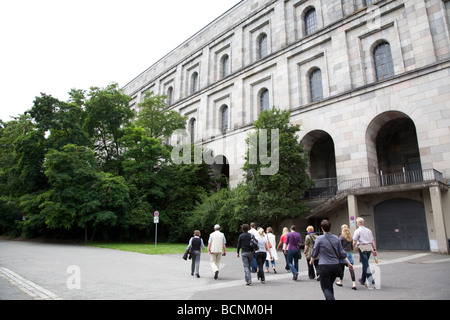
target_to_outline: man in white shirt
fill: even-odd
[[[221,256],[226,256],[226,239],[224,234],[220,230],[220,226],[216,224],[214,228],[215,232],[211,233],[208,242],[208,251],[210,254],[210,258],[211,266],[213,270],[214,274],[214,279],[218,278],[220,264]]]
[[[377,251],[375,241],[373,236],[372,231],[364,226],[364,219],[360,217],[357,220],[357,224],[358,228],[355,232],[353,236],[353,245],[355,248],[358,244],[358,248],[362,265],[362,275],[359,281],[362,285],[366,285],[366,279],[372,278],[372,275],[369,268],[369,261],[372,250],[375,256]],[[374,284],[374,280],[372,279],[372,284]]]
[[[256,229],[256,225],[253,221],[250,225],[250,230],[248,232],[254,236],[256,238],[258,235],[258,233]],[[251,272],[256,273],[257,271],[257,262],[255,257],[253,257],[251,265]]]

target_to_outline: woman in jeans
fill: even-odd
[[[280,237],[280,241],[277,246],[277,249],[278,251],[281,245],[282,250],[286,242],[288,232],[289,234],[289,229],[286,227],[284,227],[282,232],[282,236]],[[285,258],[286,265],[285,266],[285,270],[290,273],[290,269],[288,264],[287,255],[283,249],[283,253],[283,254]]]
[[[252,235],[249,231],[249,225],[245,223],[242,227],[242,234],[238,237],[237,252],[237,257],[240,258],[240,252],[242,249],[242,253],[241,253],[244,270],[246,285],[251,285],[251,266],[254,255],[253,249],[250,246],[250,242]]]
[[[190,254],[192,259],[191,270],[191,275],[196,275],[198,279],[199,278],[200,278],[199,272],[199,268],[201,253],[201,251],[205,249],[205,247],[203,241],[200,237],[201,235],[199,230],[195,230],[194,232],[194,236],[190,239],[187,249],[191,248]]]

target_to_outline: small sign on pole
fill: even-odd
[[[155,211],[154,216],[155,232],[155,250],[157,250],[157,227],[159,223],[159,212],[157,211]]]

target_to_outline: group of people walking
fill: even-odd
[[[296,230],[296,226],[292,225],[289,229],[285,228],[277,246],[274,233],[270,226],[265,230],[261,228],[256,229],[255,223],[242,225],[242,232],[239,236],[237,246],[237,257],[242,259],[244,270],[244,277],[246,285],[252,285],[252,272],[257,272],[257,278],[263,285],[265,281],[265,274],[271,266],[274,273],[277,273],[276,264],[278,257],[278,251],[281,245],[285,259],[285,270],[292,273],[292,277],[295,282],[298,278],[299,268],[298,263],[302,256],[302,251],[306,258],[309,278],[320,281],[321,288],[327,300],[334,300],[334,294],[333,285],[343,286],[344,270],[348,267],[353,284],[352,289],[356,290],[356,280],[353,266],[354,262],[353,253],[354,247],[358,248],[362,265],[362,275],[358,280],[361,285],[369,286],[374,284],[369,267],[369,259],[372,252],[376,255],[376,245],[371,230],[365,227],[363,218],[357,218],[357,224],[358,228],[352,237],[350,230],[346,225],[341,226],[342,231],[340,237],[330,233],[331,225],[328,220],[323,220],[321,224],[323,235],[319,236],[315,233],[312,226],[308,226],[303,251],[301,247],[303,244],[301,236]],[[214,279],[218,279],[221,257],[226,255],[226,237],[220,230],[220,225],[215,225],[214,232],[210,234],[208,242],[208,250],[212,269],[214,273]],[[200,254],[205,248],[203,241],[200,237],[200,231],[196,230],[187,247],[185,256],[189,252],[192,259],[191,274],[200,277],[199,272]],[[336,278],[340,279],[335,283]],[[370,284],[365,283],[370,280]]]

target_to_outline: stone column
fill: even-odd
[[[356,231],[357,227],[356,224],[356,220],[359,216],[358,211],[357,197],[354,195],[348,195],[347,199],[348,203],[349,227],[352,234]]]
[[[434,227],[436,235],[436,239],[438,248],[438,252],[442,254],[449,254],[448,240],[445,227],[445,222],[443,213],[442,200],[441,190],[438,186],[434,186],[429,188],[434,222]]]

